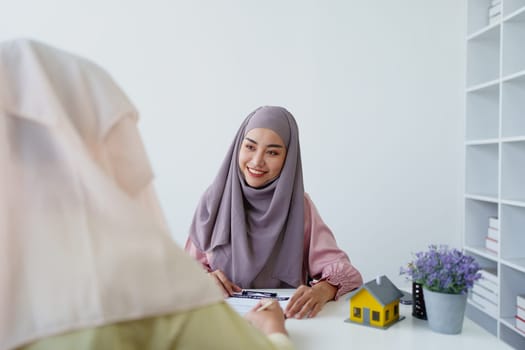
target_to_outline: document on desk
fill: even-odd
[[[280,293],[256,290],[245,290],[240,293],[234,293],[234,296],[227,298],[226,300],[229,305],[242,316],[243,316],[248,312],[258,303],[260,299],[273,299],[277,300],[282,308],[285,309],[288,303],[290,298],[293,294],[293,290],[291,291],[279,292]]]

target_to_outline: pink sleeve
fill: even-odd
[[[338,247],[335,238],[330,229],[323,221],[309,196],[305,192],[305,255],[308,259],[308,266],[306,266],[309,276],[315,280],[311,284],[313,285],[318,282],[324,280],[338,288],[335,298],[336,300],[342,295],[362,285],[363,281],[361,274],[351,263],[346,253]]]
[[[185,248],[184,248],[186,252],[196,260],[201,263],[204,269],[205,269],[209,272],[211,272],[211,268],[209,264],[209,260],[207,254],[204,252],[198,249],[191,240],[189,237],[186,242]]]

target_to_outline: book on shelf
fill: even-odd
[[[496,305],[498,305],[499,301],[498,292],[484,287],[479,284],[475,283],[472,289],[472,293],[476,294],[486,299],[492,303]]]
[[[490,6],[488,11],[489,17],[493,17],[493,16],[501,14],[501,11],[502,7],[501,3],[497,3]]]
[[[524,310],[525,310],[525,294],[523,295],[518,295],[517,298],[517,307],[519,307]]]
[[[488,233],[487,237],[494,240],[499,241],[499,230],[495,229],[489,226],[487,234]]]
[[[488,314],[494,317],[497,317],[498,313],[498,305],[493,303],[481,296],[471,291],[469,300],[470,299],[471,303]]]
[[[499,243],[498,241],[488,237],[486,237],[485,242],[485,248],[491,252],[497,254],[499,251]]]
[[[481,275],[482,276],[480,280],[484,279],[493,283],[497,285],[499,284],[497,273],[497,269],[495,268],[490,268],[487,267],[480,269],[479,272]]]
[[[525,334],[525,320],[520,318],[517,316],[515,316],[516,322],[516,328],[521,331],[521,332]]]
[[[483,278],[481,278],[474,282],[474,288],[477,286],[479,286],[488,290],[492,292],[493,293],[498,294],[498,284],[486,279],[482,277]]]
[[[517,307],[517,312],[516,316],[517,316],[522,319],[525,320],[525,309],[523,309],[519,307]]]
[[[499,218],[497,217],[489,217],[489,228],[492,228],[496,230],[499,230]]]

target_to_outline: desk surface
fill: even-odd
[[[349,316],[349,303],[344,296],[339,301],[327,303],[323,309],[315,318],[298,320],[290,319],[286,321],[286,327],[293,342],[298,350],[319,349],[335,350],[344,349],[401,349],[405,350],[414,349],[422,350],[435,349],[439,350],[448,349],[473,349],[477,350],[488,349],[513,349],[489,333],[467,318],[464,321],[462,333],[455,335],[446,335],[431,331],[426,321],[415,318],[411,314],[411,306],[400,305],[400,315],[406,318],[385,330],[368,327],[344,322]]]

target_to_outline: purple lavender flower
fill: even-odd
[[[450,249],[445,245],[430,245],[428,251],[424,252],[416,252],[414,260],[408,263],[406,267],[400,267],[400,274],[404,274],[414,282],[422,284],[426,288],[432,291],[453,294],[465,294],[472,288],[475,281],[481,278],[480,270],[480,266],[472,256],[466,255],[461,251],[457,249]]]

